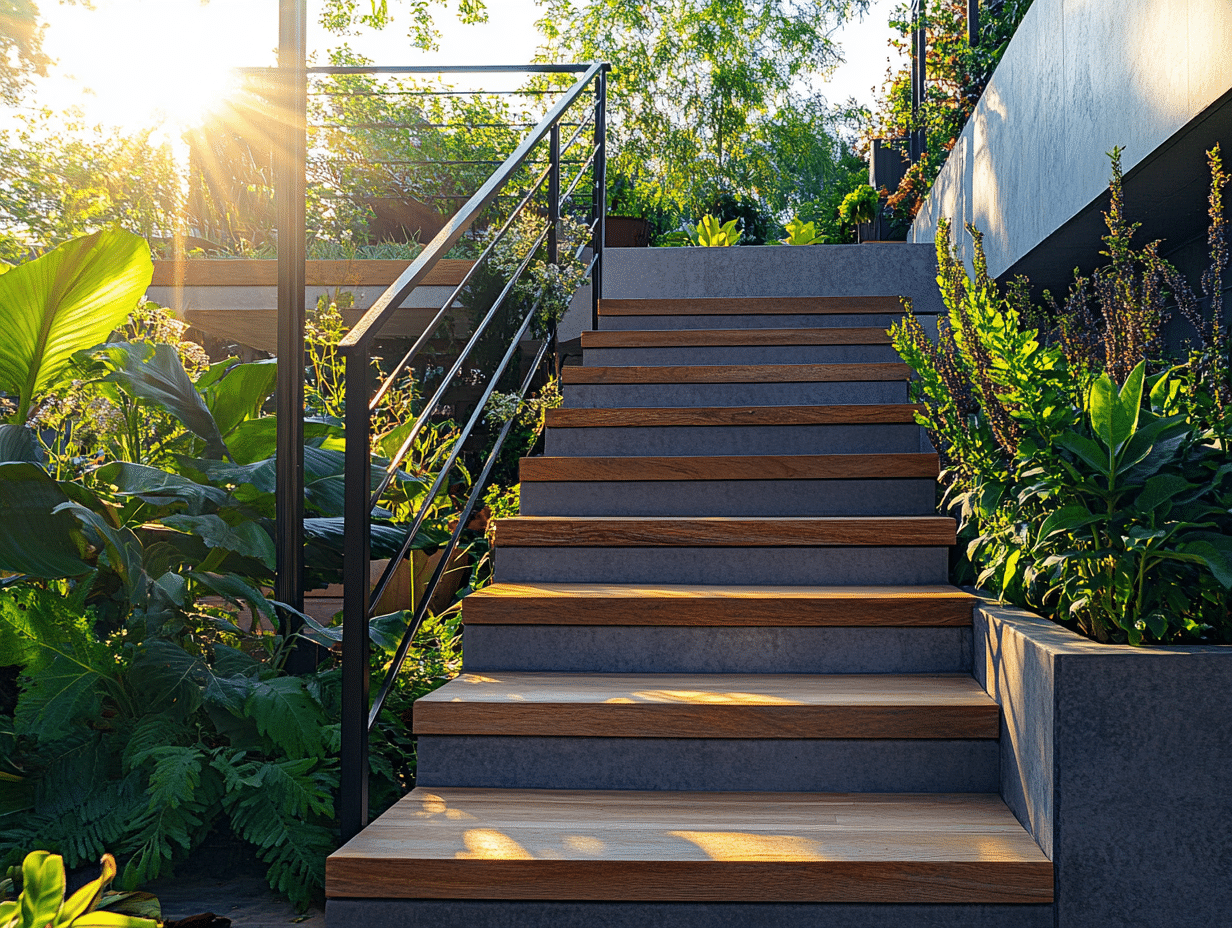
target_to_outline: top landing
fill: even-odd
[[[660,300],[777,297],[863,297],[878,296],[911,298],[916,315],[934,315],[944,310],[938,288],[935,249],[933,245],[895,242],[854,245],[696,247],[674,248],[612,248],[604,250],[603,297],[607,300]]]

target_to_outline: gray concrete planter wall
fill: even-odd
[[[1056,875],[1056,925],[1060,928],[1208,928],[1232,923],[1232,647],[1137,648],[1096,644],[1027,611],[984,601],[975,612],[974,659],[976,676],[1002,707],[1001,788],[1005,800],[1054,863]]]

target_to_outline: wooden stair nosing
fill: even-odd
[[[997,795],[974,794],[679,793],[630,791],[498,790],[417,787],[326,861],[326,895],[332,898],[544,899],[608,901],[1041,904],[1053,900],[1053,867]]]
[[[734,383],[803,383],[832,382],[836,383],[905,381],[911,379],[912,370],[908,365],[898,362],[871,362],[846,364],[827,364],[656,366],[565,366],[561,372],[561,383],[566,384],[709,384]]]
[[[937,453],[890,452],[870,454],[809,455],[767,455],[671,457],[527,457],[520,460],[520,480],[524,482],[569,481],[699,481],[897,479],[935,479],[940,473]]]
[[[727,315],[903,314],[904,310],[899,295],[875,296],[783,297],[644,299],[599,299],[599,316]]]
[[[508,625],[811,627],[970,627],[975,597],[954,587],[845,587],[813,588],[801,587],[621,586],[606,584],[538,584],[495,583],[464,598],[462,613],[464,625]]]
[[[582,331],[581,343],[582,349],[682,347],[807,346],[842,345],[890,345],[891,341],[888,331],[875,327],[837,327],[829,328],[774,329],[654,330],[614,330]]]
[[[841,405],[789,407],[780,406],[708,407],[557,408],[547,410],[546,424],[548,428],[695,427],[915,424],[914,413],[924,411],[921,406],[913,404],[851,404]]]
[[[998,739],[1000,708],[968,674],[777,675],[761,674],[613,674],[490,672],[465,673],[415,702],[414,731],[415,735],[749,739]]]
[[[650,546],[693,547],[949,546],[956,542],[956,524],[953,518],[934,516],[862,517],[788,517],[766,518],[726,517],[593,517],[522,516],[495,521],[495,542],[497,547],[645,547]]]

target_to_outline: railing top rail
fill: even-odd
[[[588,63],[570,64],[481,65],[396,65],[382,66],[374,65],[352,66],[311,66],[304,69],[306,74],[405,74],[420,73],[424,74],[465,73],[583,73],[593,66]],[[242,74],[256,74],[274,72],[280,70],[277,66],[251,66],[235,68],[235,72]],[[603,71],[611,71],[610,63],[600,63]]]
[[[508,158],[451,218],[420,254],[389,287],[339,343],[339,348],[345,352],[370,343],[395,310],[469,228],[540,142],[548,135],[552,127],[583,93],[597,74],[610,68],[606,63],[598,62],[583,66],[551,66],[563,68],[584,67],[583,75],[562,96]]]

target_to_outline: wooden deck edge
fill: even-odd
[[[854,517],[755,519],[733,518],[612,518],[608,519],[528,516],[495,521],[496,547],[544,547],[567,546],[592,547],[723,547],[948,546],[956,543],[956,523],[951,518],[932,516],[869,518]]]
[[[252,259],[189,259],[183,261],[155,260],[151,286],[166,287],[277,287],[277,261]],[[305,285],[310,286],[389,286],[413,263],[408,260],[357,260],[308,260],[305,267]],[[441,259],[420,286],[457,286],[474,262],[466,259]]]
[[[800,407],[640,407],[610,408],[559,408],[547,410],[546,426],[555,428],[690,427],[848,425],[915,424],[914,413],[924,411],[921,406],[914,404],[895,404],[859,405],[844,405]]]
[[[344,847],[326,860],[326,895],[331,898],[553,900],[629,902],[759,902],[1037,904],[1053,902],[1053,864],[1047,861],[980,861],[976,862],[872,861],[763,862],[703,861],[611,861],[386,859],[348,855]]]
[[[705,627],[969,627],[972,623],[973,605],[933,604],[928,603],[880,604],[875,602],[848,604],[806,604],[785,603],[743,604],[713,603],[695,604],[669,600],[634,602],[587,600],[572,603],[558,599],[528,598],[476,599],[472,596],[465,599],[463,605],[463,622],[467,625],[519,625]]]
[[[998,740],[1001,709],[996,705],[848,705],[708,705],[573,703],[474,702],[419,699],[414,706],[414,734],[419,735],[559,737],[585,737],[806,740],[811,739]]]

